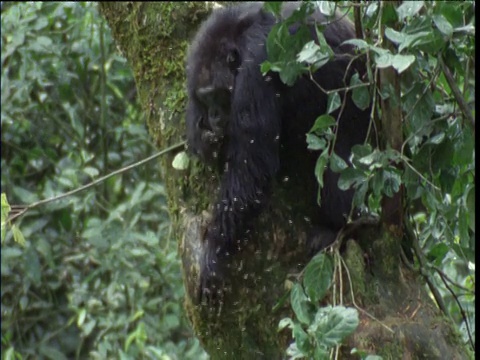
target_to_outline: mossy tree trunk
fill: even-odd
[[[291,339],[289,330],[277,331],[278,321],[286,316],[292,316],[288,301],[283,301],[290,279],[298,275],[309,259],[305,247],[305,219],[300,209],[293,209],[287,205],[294,203],[295,193],[275,183],[271,203],[259,219],[251,243],[235,258],[224,303],[219,307],[196,306],[192,301],[197,289],[198,260],[202,250],[201,238],[208,209],[218,185],[216,175],[194,160],[186,171],[174,170],[171,165],[175,152],[163,157],[159,166],[152,165],[152,171],[161,171],[168,190],[170,214],[183,263],[184,280],[187,293],[185,307],[195,332],[213,359],[279,359],[285,357],[285,351]],[[353,307],[353,299],[360,308],[360,327],[348,340],[343,355],[347,357],[352,346],[389,358],[461,359],[465,357],[452,328],[440,314],[429,298],[422,279],[402,264],[398,257],[400,239],[394,238],[380,226],[364,229],[346,242],[344,258],[349,270],[343,272],[344,303]],[[184,139],[185,74],[184,62],[187,45],[200,23],[208,14],[205,3],[103,2],[98,4],[111,29],[118,46],[132,67],[141,103],[145,112],[149,129],[159,148],[165,148]]]

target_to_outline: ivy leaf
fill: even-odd
[[[362,170],[350,167],[341,172],[340,177],[338,183],[339,188],[342,190],[349,190],[352,186],[353,185],[357,183],[361,183],[365,180],[366,176]]]
[[[337,172],[338,173],[344,170],[349,167],[348,166],[347,163],[339,156],[334,152],[333,151],[330,157],[330,167],[333,172]]]
[[[316,163],[315,170],[315,176],[316,176],[319,187],[317,198],[317,203],[321,205],[321,188],[322,190],[324,184],[323,179],[324,172],[325,172],[329,157],[328,152],[328,148],[327,148],[322,151],[322,152],[318,158]]]
[[[370,97],[369,91],[367,86],[353,87],[357,85],[362,85],[363,83],[359,78],[358,73],[355,73],[351,78],[350,82],[350,86],[355,88],[352,89],[352,99],[356,106],[361,110],[365,110],[369,107],[371,102]]]
[[[327,108],[327,113],[330,114],[339,108],[340,108],[341,104],[341,100],[338,91],[337,92],[331,93],[328,95]]]
[[[327,142],[322,138],[314,134],[307,133],[306,136],[306,140],[308,145],[307,148],[311,150],[322,150],[326,148],[327,144]]]
[[[316,119],[314,124],[312,128],[310,129],[309,133],[314,133],[321,134],[325,131],[324,130],[332,126],[336,125],[336,121],[335,120],[331,115],[325,114],[320,116]]]

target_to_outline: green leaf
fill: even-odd
[[[364,204],[365,204],[366,195],[368,190],[368,184],[367,182],[363,182],[359,186],[355,188],[355,191],[352,203],[353,203],[353,207],[359,207]]]
[[[364,360],[382,360],[384,359],[380,356],[376,355],[367,355]]]
[[[333,273],[333,266],[331,258],[327,254],[321,253],[313,258],[306,266],[303,282],[305,290],[312,302],[316,302],[324,298],[325,295],[331,284]]]
[[[11,228],[14,240],[16,242],[22,246],[26,246],[26,242],[23,234],[16,224],[13,224]]]
[[[82,335],[86,337],[87,336],[89,336],[94,329],[96,325],[97,322],[94,318],[86,323],[85,324],[82,328]]]
[[[184,170],[188,168],[189,162],[189,158],[185,151],[184,151],[177,153],[172,162],[172,167],[177,170]]]
[[[469,226],[472,231],[475,232],[475,186],[472,186],[468,191],[467,196],[466,194],[466,199],[465,203],[469,219]]]
[[[391,41],[396,44],[402,44],[405,40],[407,35],[402,32],[397,31],[389,27],[388,26],[385,30],[385,36]]]
[[[320,346],[316,346],[314,350],[314,359],[317,360],[329,360],[330,358],[330,349],[325,348]]]
[[[454,152],[453,161],[455,164],[468,166],[474,163],[475,146],[475,142],[474,133],[470,131],[464,131],[459,134],[458,139],[454,142],[454,146],[455,150]]]
[[[367,86],[362,86],[358,87],[354,87],[352,90],[352,99],[356,106],[361,110],[365,110],[369,107],[371,102],[370,95],[369,91]],[[351,77],[350,84],[351,88],[356,85],[362,85],[363,83],[359,78],[358,72]]]
[[[319,9],[321,13],[329,17],[334,15],[336,9],[336,5],[335,2],[331,1],[319,1],[317,2],[318,6],[318,10]]]
[[[385,68],[389,67],[393,65],[393,56],[391,53],[387,52],[374,56],[374,58],[375,64],[377,68]]]
[[[339,188],[342,190],[348,190],[352,187],[351,186],[357,183],[362,183],[365,179],[366,178],[364,172],[359,169],[358,169],[350,167],[341,172],[340,177],[338,183]]]
[[[83,169],[83,172],[89,176],[89,177],[94,178],[99,175],[100,172],[99,171],[97,168],[89,166],[88,166]]]
[[[330,114],[339,108],[340,108],[341,104],[341,100],[338,91],[331,93],[328,95],[327,108],[327,113]]]
[[[271,12],[276,15],[279,15],[280,13],[283,2],[279,1],[269,1],[264,3],[264,10],[268,12]]]
[[[317,197],[317,203],[320,204],[321,202],[321,188],[323,188],[323,177],[325,170],[326,170],[329,157],[328,152],[328,148],[327,148],[322,151],[316,162],[315,171],[315,175],[317,179],[317,181],[319,185],[319,189]]]
[[[336,125],[336,121],[335,120],[331,115],[325,114],[320,116],[316,119],[314,124],[312,128],[310,129],[309,133],[316,133],[320,135],[324,132],[324,130],[332,126]]]
[[[39,353],[48,359],[55,360],[67,360],[67,359],[64,354],[55,348],[47,345],[42,344],[39,349]]]
[[[401,178],[397,171],[395,169],[389,170],[391,169],[385,169],[383,172],[383,193],[389,197],[393,197],[393,195],[399,191],[400,186],[401,182]]]
[[[408,68],[414,63],[416,59],[414,55],[404,55],[396,54],[398,55],[394,55],[392,61],[392,65],[397,71],[400,74]]]
[[[421,10],[424,5],[424,1],[404,1],[400,6],[396,8],[396,11],[398,15],[399,20],[401,21],[408,17],[412,17],[416,15]]]
[[[348,45],[352,45],[356,47],[360,50],[364,49],[368,49],[371,47],[365,40],[357,39],[351,39],[343,42],[342,44]]]
[[[309,324],[313,319],[313,315],[311,309],[311,305],[308,300],[301,285],[297,283],[292,286],[290,299],[292,308],[296,316],[299,321],[305,324]]]
[[[353,333],[359,324],[358,311],[352,308],[348,308],[341,306],[337,306],[332,308],[324,308],[320,309],[315,316],[314,324],[312,328],[315,332],[317,343],[327,347],[332,347],[339,344],[348,336]]]
[[[436,26],[440,32],[450,38],[453,34],[454,28],[453,30],[453,26],[450,23],[443,15],[439,14],[433,16],[433,20]]]
[[[429,135],[431,130],[430,123],[435,107],[435,102],[431,93],[430,89],[426,89],[422,83],[416,83],[406,94],[402,96],[402,109],[407,115],[406,120],[410,131],[418,135],[418,136]]]
[[[81,308],[79,313],[78,315],[77,322],[77,326],[80,327],[82,326],[86,318],[87,312],[85,308]]]
[[[347,168],[348,168],[348,164],[339,156],[334,152],[333,151],[330,157],[330,169],[334,172],[340,172]]]
[[[307,133],[306,136],[306,140],[308,145],[307,148],[311,150],[322,150],[326,148],[327,144],[326,140],[314,134]]]
[[[352,153],[354,157],[354,159],[359,159],[364,157],[372,153],[372,148],[370,144],[362,144],[360,145],[354,145],[352,148]]]
[[[313,348],[308,336],[308,334],[302,329],[301,325],[297,323],[297,324],[294,325],[293,332],[293,336],[298,349],[303,353],[301,354],[307,355],[311,352]]]
[[[4,241],[6,237],[7,223],[8,216],[10,212],[11,208],[9,204],[5,193],[2,193],[1,196],[1,241],[2,245]]]
[[[41,282],[41,277],[42,273],[41,269],[41,265],[36,252],[32,246],[29,246],[25,252],[25,261],[24,263],[26,274],[32,281],[36,286],[39,286]]]
[[[309,65],[313,65],[313,71],[316,71],[324,65],[333,57],[333,53],[329,47],[330,52],[326,51],[322,51],[321,47],[312,40],[306,44],[301,51],[297,56],[297,61],[302,63],[306,63]]]
[[[27,204],[32,203],[38,200],[38,195],[22,187],[16,186],[13,187],[13,192],[19,199],[21,203]]]

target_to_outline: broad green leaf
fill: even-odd
[[[396,44],[401,44],[405,41],[406,37],[406,34],[403,33],[395,30],[391,28],[387,27],[385,30],[385,36],[391,41]]]
[[[397,71],[400,74],[412,65],[415,61],[415,56],[413,55],[404,55],[396,54],[398,55],[394,55],[392,61],[392,65]]]
[[[348,336],[353,333],[359,324],[358,311],[353,308],[348,308],[341,306],[337,306],[329,309],[327,308],[320,309],[317,313],[314,321],[315,325],[314,327],[317,343],[329,347],[335,346],[339,344]]]
[[[94,329],[96,325],[97,321],[94,319],[93,319],[84,324],[84,325],[82,328],[82,335],[85,336],[89,336]]]
[[[352,88],[352,99],[356,106],[361,110],[366,110],[370,105],[371,101],[369,91],[367,86],[360,86]],[[358,85],[365,85],[359,78],[358,73],[355,73],[350,80],[350,86],[352,87]]]
[[[308,335],[302,328],[300,324],[296,323],[294,326],[293,331],[293,336],[298,349],[299,350],[305,355],[307,355],[312,351],[313,347],[309,339]]]
[[[271,12],[274,14],[279,15],[281,10],[282,5],[283,3],[279,1],[269,1],[264,3],[264,7],[265,11],[270,12]]]
[[[177,170],[184,170],[188,168],[189,162],[189,158],[185,151],[182,151],[175,155],[175,156],[172,162],[172,167]]]
[[[354,159],[359,159],[364,157],[372,153],[372,148],[370,144],[360,144],[358,145],[354,145],[352,148],[352,154],[354,155]]]
[[[316,162],[315,171],[315,176],[316,176],[319,187],[317,198],[317,203],[321,205],[321,190],[323,187],[324,182],[323,181],[323,177],[325,170],[326,170],[329,157],[328,152],[328,148],[327,148],[322,151]]]
[[[37,194],[19,186],[14,186],[13,188],[13,192],[19,199],[21,203],[28,204],[32,203],[38,200],[38,196]]]
[[[351,39],[343,42],[342,44],[355,46],[359,49],[369,49],[370,47],[370,46],[365,40],[357,39]]]
[[[305,324],[309,324],[313,318],[311,310],[311,305],[308,300],[301,285],[297,283],[292,286],[290,299],[292,308],[296,316],[299,321]]]
[[[333,266],[331,258],[327,254],[321,253],[312,258],[307,265],[305,270],[303,282],[305,290],[312,302],[316,302],[322,299],[325,295],[331,284],[333,272]]]
[[[309,133],[316,133],[320,135],[327,128],[336,125],[336,121],[335,120],[331,115],[325,114],[320,116],[316,119],[314,124],[312,128],[310,129]]]
[[[87,174],[90,178],[94,178],[99,175],[100,172],[99,171],[97,168],[89,166],[88,166],[83,169],[83,172]]]
[[[26,274],[32,281],[36,286],[39,286],[41,282],[41,278],[42,274],[40,261],[36,252],[32,246],[28,246],[25,252],[25,263],[24,263]]]
[[[318,7],[321,13],[327,16],[333,16],[335,12],[336,8],[336,4],[334,2],[330,1],[317,1]]]
[[[335,172],[340,172],[345,169],[348,168],[348,164],[339,156],[334,152],[333,151],[330,157],[330,169]]]
[[[443,34],[450,38],[453,34],[453,27],[450,23],[443,15],[439,14],[440,15],[435,15],[433,16],[433,20],[439,31]]]
[[[23,234],[16,224],[13,224],[11,228],[14,240],[16,242],[22,246],[25,246],[26,242]]]
[[[391,169],[385,169],[383,172],[383,193],[389,197],[393,197],[394,194],[398,192],[401,184],[401,178],[397,171],[395,169],[389,170]]]
[[[377,68],[385,68],[389,67],[393,65],[393,55],[390,53],[383,53],[383,54],[375,56],[374,58],[375,64]]]
[[[339,108],[340,108],[341,104],[341,99],[339,94],[337,90],[336,92],[332,93],[331,92],[328,96],[327,105],[327,113],[330,114]]]
[[[306,140],[308,145],[308,149],[313,150],[322,150],[326,148],[327,144],[326,140],[314,134],[308,133],[306,135]]]
[[[332,58],[333,54],[332,50],[328,46],[329,51],[324,50],[312,40],[306,44],[301,51],[297,56],[297,61],[302,63],[306,63],[309,65],[313,65],[313,71],[316,71],[328,62]]]
[[[67,357],[60,351],[54,347],[43,344],[39,346],[39,353],[45,357],[46,359],[55,360],[67,360]]]
[[[421,10],[424,5],[424,1],[405,1],[396,9],[397,15],[398,13],[399,20],[403,20],[408,17],[412,17],[416,15]]]
[[[366,179],[365,176],[364,172],[359,169],[357,169],[349,167],[350,168],[348,168],[341,172],[340,177],[338,183],[338,185],[341,190],[347,190],[351,188],[351,186],[357,183],[361,183]]]

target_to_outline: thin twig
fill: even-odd
[[[130,170],[136,167],[140,166],[161,156],[171,151],[177,150],[185,145],[185,140],[183,142],[176,144],[165,149],[151,156],[132,164],[112,172],[76,189],[67,192],[59,195],[38,201],[26,206],[21,210],[10,216],[7,221],[9,222],[13,221],[28,211],[34,208],[47,203],[59,200],[77,193],[99,184],[112,177]],[[12,207],[18,208],[18,205],[12,205]]]

